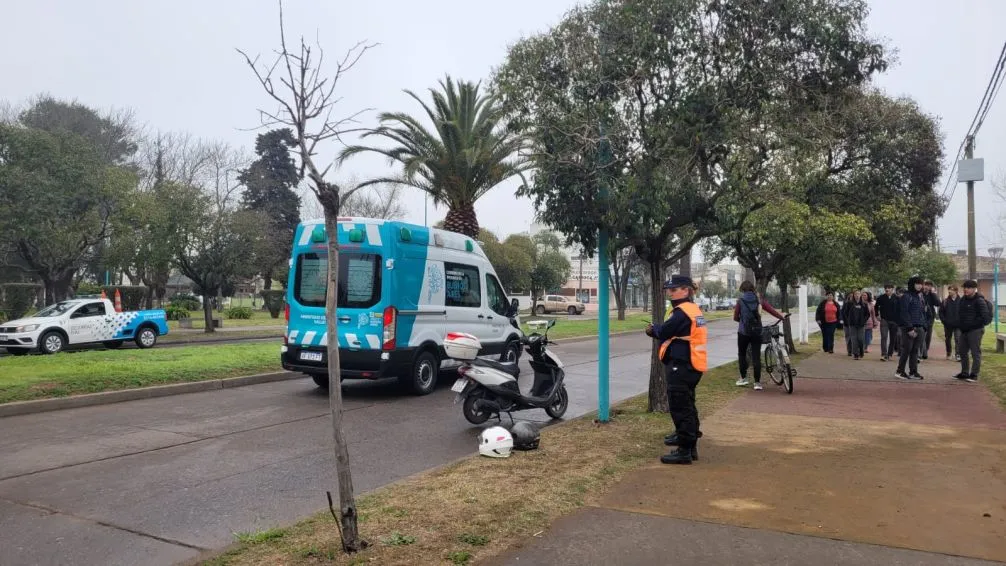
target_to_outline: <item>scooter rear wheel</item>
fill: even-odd
[[[564,385],[562,385],[552,405],[545,408],[546,413],[551,417],[555,419],[562,418],[568,407],[568,394]]]
[[[483,398],[481,394],[469,394],[465,399],[463,405],[463,413],[466,420],[472,424],[477,425],[485,423],[491,416],[491,414],[483,409],[476,409],[475,402]]]

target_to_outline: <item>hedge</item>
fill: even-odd
[[[282,290],[265,290],[260,292],[266,307],[269,311],[272,318],[279,318],[280,314],[283,310],[285,303],[285,298],[286,292]]]
[[[41,285],[30,283],[8,283],[0,285],[0,319],[13,320],[23,317],[31,308],[35,306],[38,294],[42,287]]]
[[[108,299],[114,302],[116,288],[120,291],[122,306],[123,311],[143,310],[144,304],[148,291],[148,287],[144,286],[102,286],[101,290],[105,292]]]

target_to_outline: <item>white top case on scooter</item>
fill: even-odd
[[[470,361],[475,359],[481,349],[481,342],[473,335],[465,333],[449,332],[444,341],[444,348],[447,356],[453,359],[460,360]]]

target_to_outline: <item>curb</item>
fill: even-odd
[[[305,378],[303,374],[288,372],[270,373],[236,377],[122,390],[79,395],[57,398],[14,402],[0,405],[0,418],[91,406],[207,391],[232,388],[264,383]]]
[[[561,345],[563,344],[583,342],[597,339],[599,335],[595,334],[593,335],[587,335],[551,340],[548,342]],[[613,333],[609,333],[609,337],[615,337],[642,334],[642,329],[638,331],[625,331]]]

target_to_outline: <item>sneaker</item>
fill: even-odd
[[[895,374],[896,377],[900,379],[906,380],[910,379],[908,375],[903,371],[897,371]]]
[[[923,380],[924,378],[923,376],[916,372],[917,373],[912,373],[909,377],[912,379],[919,380]]]
[[[753,388],[755,391],[759,391],[763,390],[763,386],[759,383],[755,383]]]
[[[861,358],[859,356],[855,356],[853,357],[854,361],[859,361]]]
[[[971,383],[977,383],[978,379],[978,376],[974,374],[970,374],[965,380],[966,382]]]
[[[745,387],[749,385],[749,381],[745,378],[739,378],[735,383],[736,386],[741,387]]]
[[[960,373],[953,375],[952,377],[958,380],[966,380],[969,376],[968,374]]]

